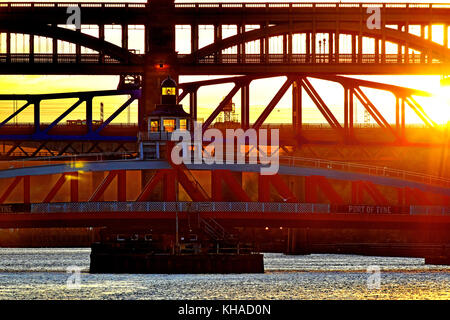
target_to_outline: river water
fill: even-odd
[[[304,256],[288,256],[276,253],[264,254],[265,274],[197,275],[138,274],[132,275],[126,274],[88,274],[90,248],[57,249],[53,248],[0,248],[0,299],[105,299],[298,299],[450,299],[450,266],[424,265],[424,259],[411,258],[369,257],[353,255],[316,254]],[[77,267],[80,271],[79,275],[67,272],[68,267]]]

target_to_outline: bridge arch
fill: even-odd
[[[74,43],[105,54],[122,62],[134,64],[138,64],[142,62],[140,57],[133,53],[123,48],[104,40],[76,31],[55,26],[38,24],[36,25],[30,26],[26,24],[10,23],[0,22],[0,32],[6,32],[26,34],[58,39],[64,41]]]
[[[370,38],[379,39],[385,38],[385,40],[400,45],[408,45],[409,48],[425,53],[430,52],[432,56],[444,61],[450,60],[450,49],[444,47],[444,46],[432,41],[427,40],[409,33],[390,28],[385,28],[384,32],[380,29],[368,29],[365,25],[362,27],[358,24],[347,22],[339,22],[339,34],[352,34],[365,36]],[[287,24],[282,24],[258,29],[235,35],[221,40],[197,50],[184,58],[184,62],[188,62],[193,63],[197,59],[209,56],[216,53],[220,53],[222,50],[248,42],[262,39],[266,37],[274,37],[290,33],[301,33],[312,32],[312,26],[310,22],[298,22],[291,25]],[[315,33],[336,33],[336,22],[322,21],[324,22],[316,22]]]

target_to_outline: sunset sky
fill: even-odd
[[[44,93],[116,89],[119,77],[111,76],[11,76],[1,75],[0,80],[0,93]],[[439,123],[445,123],[449,120],[450,90],[440,87],[440,76],[358,76],[358,78],[405,86],[431,92],[436,95],[432,98],[417,98],[433,120]],[[251,116],[249,121],[254,122],[261,112],[284,82],[283,77],[253,81],[250,90]],[[336,116],[339,121],[343,122],[343,90],[338,84],[317,80],[312,80],[313,85]],[[199,92],[198,117],[205,119],[233,86],[232,84],[201,88]],[[381,91],[368,89],[364,91],[389,122],[395,121],[395,100],[391,94]],[[291,90],[289,90],[266,121],[277,123],[286,123],[291,121]],[[43,104],[41,119],[45,122],[51,122],[70,105],[70,100],[60,104],[53,102]],[[304,108],[304,122],[319,123],[325,120],[305,93],[303,102]],[[118,98],[98,99],[94,101],[94,119],[100,119],[99,109],[100,101],[105,103],[105,119],[126,97]],[[181,53],[189,53],[190,31],[186,26],[178,26],[177,31],[177,50]],[[130,48],[142,52],[143,31],[141,25],[130,29]],[[12,37],[12,52],[28,52],[27,36]],[[199,31],[201,48],[212,41],[212,26],[201,26]],[[105,37],[109,41],[120,45],[121,29],[117,26],[106,29]],[[36,51],[42,53],[51,52],[51,41],[39,38],[35,45]],[[12,112],[15,104],[11,101],[0,103],[0,121]],[[442,26],[435,26],[433,30],[433,40],[441,44],[443,39]],[[364,110],[361,104],[357,102],[355,116],[358,122],[364,122]],[[19,116],[18,122],[31,122],[32,108]],[[60,42],[58,46],[58,52],[71,52],[75,46]],[[66,119],[83,119],[83,107],[81,106]],[[137,103],[133,103],[130,112],[130,122],[137,122]],[[214,78],[206,77],[180,76],[180,82],[184,82]],[[408,123],[420,123],[420,119],[408,110],[406,119]],[[96,27],[83,26],[82,31],[94,36],[98,34]],[[223,36],[226,37],[235,34],[235,26],[224,27]],[[300,36],[294,39],[294,47],[300,54],[303,45]],[[240,114],[240,92],[233,99],[236,105],[236,113]],[[275,40],[271,42],[271,52],[279,51],[280,43]],[[128,122],[128,112],[124,111],[116,122]],[[5,34],[0,36],[0,52],[5,52]],[[387,45],[388,53],[397,51],[396,46]],[[188,112],[188,98],[181,101]],[[249,43],[248,53],[258,45]],[[370,50],[371,43],[368,39],[364,46]],[[410,33],[418,34],[417,28],[412,27]],[[225,2],[256,2],[254,1],[237,1],[229,0]],[[385,1],[389,2],[409,2],[407,1]],[[124,2],[110,0],[107,2]],[[176,1],[180,2],[196,2],[194,1]],[[196,1],[200,2],[216,2],[214,1]],[[359,2],[357,1],[340,1],[344,2]],[[90,52],[87,48],[82,52]],[[319,2],[333,2],[331,1],[315,1]],[[129,1],[133,2],[146,2],[144,1]],[[270,1],[274,2],[287,2],[285,1]],[[341,46],[345,46],[344,40]],[[373,118],[369,122],[374,123]]]

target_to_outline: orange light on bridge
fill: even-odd
[[[161,63],[155,64],[155,69],[159,71],[166,70],[169,68],[169,65],[162,62]]]
[[[73,168],[80,169],[84,167],[84,162],[80,161],[76,161],[72,162],[70,166],[72,167],[70,168]]]

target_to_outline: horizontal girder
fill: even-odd
[[[303,176],[319,176],[346,181],[369,181],[375,184],[396,187],[405,187],[418,189],[425,192],[430,192],[450,196],[450,189],[446,186],[432,185],[427,183],[431,180],[424,175],[424,182],[419,182],[384,176],[382,168],[379,170],[380,176],[367,173],[362,173],[310,167],[293,166],[285,165],[280,163],[278,174],[282,175]],[[171,167],[169,163],[165,161],[116,160],[110,161],[86,162],[82,164],[82,168],[78,168],[72,163],[40,166],[20,168],[4,170],[0,170],[0,179],[24,176],[31,176],[46,175],[71,172],[77,172],[81,170],[85,172],[103,171],[134,170],[153,170],[170,169]],[[255,164],[214,164],[210,165],[202,164],[186,164],[187,170],[227,170],[239,172],[252,172],[259,173],[263,165]],[[416,177],[413,173],[411,177]],[[443,183],[447,183],[444,178]]]
[[[145,41],[146,53],[153,57],[149,60],[128,50],[128,38],[127,29],[129,25],[145,25],[146,34],[151,34],[150,30],[158,30],[158,24],[164,23],[164,28],[174,29],[175,25],[186,24],[191,26],[191,42],[194,43],[190,55],[179,55],[170,62],[180,75],[274,73],[278,70],[284,73],[299,72],[337,74],[433,74],[450,73],[450,51],[445,44],[448,43],[448,29],[444,29],[444,45],[431,41],[431,25],[441,23],[448,27],[450,7],[446,5],[380,4],[334,4],[292,3],[272,4],[268,3],[250,4],[205,3],[199,4],[158,4],[162,10],[151,2],[138,4],[81,3],[83,24],[98,25],[101,34],[99,38],[56,26],[67,23],[66,7],[72,4],[52,3],[47,4],[35,3],[3,4],[0,8],[0,31],[8,33],[21,33],[52,38],[77,44],[78,51],[75,55],[61,54],[53,49],[53,54],[32,53],[28,56],[8,51],[0,56],[1,74],[102,74],[149,73],[148,66],[154,58],[152,54],[159,54],[168,48],[175,49],[174,38],[160,48]],[[218,34],[222,25],[236,24],[241,33],[223,39],[219,35],[211,45],[198,49],[198,42],[192,36],[198,37],[198,31],[192,32],[202,24],[213,24]],[[358,53],[353,41],[351,54],[339,52],[339,37],[329,41],[329,52],[324,54],[318,53],[315,42],[315,35],[321,33],[348,34],[358,38]],[[304,54],[293,54],[291,35],[297,33],[311,34],[314,38],[307,44],[308,52]],[[104,40],[104,24],[122,25],[122,47]],[[365,9],[377,5],[381,10],[383,24],[380,29],[370,29],[365,25],[368,15]],[[268,51],[268,39],[280,35],[286,38],[282,54],[274,54]],[[367,37],[382,41],[380,53],[378,44],[375,54],[365,54],[361,44],[361,37]],[[264,47],[260,53],[246,54],[244,43],[260,40]],[[420,37],[401,29],[417,23],[422,27]],[[400,45],[399,52],[395,54],[385,52],[385,41]],[[98,56],[81,54],[80,46],[99,51]],[[237,55],[223,54],[222,50],[235,46],[241,51]],[[243,25],[260,25],[259,29],[245,32]],[[410,48],[420,52],[415,54],[409,52]],[[34,47],[32,37],[30,37],[30,48]],[[423,35],[428,26],[428,36]]]
[[[450,23],[450,5],[443,3],[425,3],[421,4],[411,3],[387,3],[383,4],[357,3],[272,3],[268,2],[254,3],[175,3],[172,18],[176,24],[187,24],[195,22],[202,24],[214,24],[219,22],[225,24],[239,23],[245,20],[249,24],[255,24],[264,22],[277,23],[290,19],[307,20],[314,14],[318,20],[335,21],[339,18],[346,21],[359,21],[361,16],[365,14],[365,8],[380,5],[387,24],[408,21],[412,24],[417,23]],[[125,22],[131,24],[144,24],[148,21],[148,17],[157,14],[147,7],[146,3],[79,3],[83,13],[83,23],[90,24],[100,23],[109,24]],[[29,21],[63,24],[67,21],[66,7],[77,5],[77,3],[54,3],[24,2],[22,3],[2,3],[0,10],[0,16],[1,20],[10,19],[14,21],[14,17],[33,18]]]

